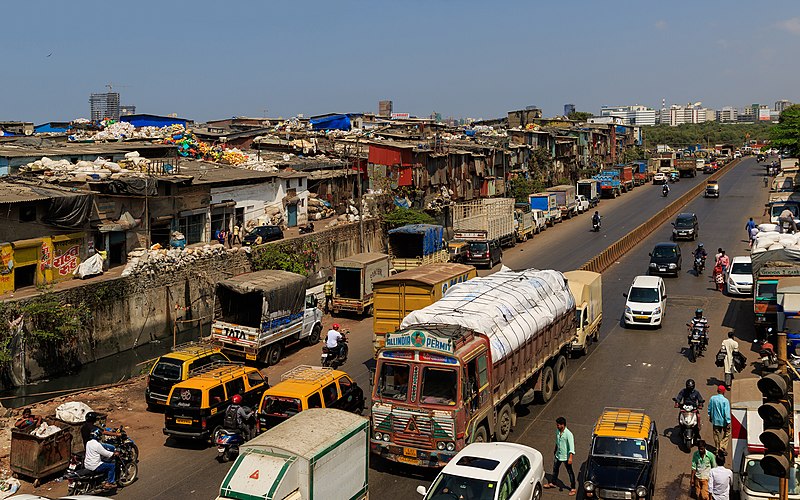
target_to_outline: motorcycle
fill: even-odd
[[[323,367],[329,367],[336,369],[344,364],[347,360],[349,348],[347,342],[347,335],[350,331],[344,331],[340,333],[342,336],[338,343],[337,347],[334,349],[329,349],[327,345],[323,345],[321,359],[321,363]]]
[[[70,464],[64,477],[68,482],[68,495],[88,495],[107,494],[113,490],[102,487],[108,475],[103,471],[93,471],[83,468],[83,457],[73,454],[70,460]],[[125,449],[117,449],[113,457],[116,468],[116,482],[117,488],[127,487],[135,481],[138,475],[138,464],[131,459],[130,451]]]
[[[662,189],[662,195],[663,197],[667,197],[669,193],[669,189]]]
[[[220,428],[215,433],[214,438],[214,442],[217,448],[218,453],[217,460],[223,463],[233,460],[239,455],[239,448],[245,441],[244,435],[242,433],[239,429],[224,429]]]
[[[694,445],[699,435],[698,422],[699,424],[699,408],[691,404],[685,403],[681,406],[676,402],[674,407],[679,408],[678,422],[681,432],[682,441],[685,450],[690,451]]]
[[[309,223],[304,226],[299,227],[299,233],[302,234],[312,233],[314,230],[314,225],[313,223]]]
[[[759,371],[762,376],[768,373],[772,373],[777,371],[779,367],[778,359],[771,343],[767,342],[763,342],[759,351]]]
[[[688,341],[689,345],[688,349],[689,355],[689,360],[694,363],[702,354],[702,353],[706,348],[708,340],[707,333],[704,328],[697,326],[699,327],[691,327],[688,337]]]
[[[701,276],[704,270],[705,266],[705,258],[701,256],[696,256],[694,262],[694,271],[696,276]]]
[[[116,429],[110,428],[106,428],[106,430],[115,432],[119,434],[119,436],[113,436],[103,435],[103,442],[111,445],[120,452],[125,453],[129,460],[135,463],[138,463],[139,452],[138,447],[132,439],[127,434],[123,426]]]
[[[601,225],[601,221],[599,220],[593,220],[592,224],[592,228],[594,232],[599,232],[600,230]]]

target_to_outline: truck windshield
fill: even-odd
[[[645,440],[639,439],[599,436],[594,439],[592,450],[592,455],[597,456],[614,457],[638,460],[647,460],[648,456],[647,444]]]
[[[409,366],[405,365],[390,363],[384,363],[381,368],[377,389],[377,394],[383,397],[398,400],[405,401],[407,397],[409,381]]]
[[[422,386],[420,402],[424,404],[428,404],[447,405],[451,406],[456,404],[457,374],[455,370],[430,367],[426,367],[423,371]]]
[[[751,459],[747,461],[745,468],[745,487],[749,490],[754,492],[769,493],[776,495],[778,494],[779,481],[777,477],[766,475],[760,465],[760,460]],[[796,494],[800,493],[800,484],[798,484],[798,466],[796,463],[789,473],[789,494]]]
[[[759,282],[757,286],[757,291],[756,296],[758,300],[773,301],[777,299],[777,282],[771,282]]]

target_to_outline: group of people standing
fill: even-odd
[[[241,233],[242,235],[243,229],[238,224],[234,224],[231,230],[221,229],[215,232],[215,238],[218,242],[224,246],[232,247],[237,244],[240,245],[242,244]]]

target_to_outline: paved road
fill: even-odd
[[[621,294],[635,275],[645,271],[647,253],[653,241],[667,238],[670,232],[665,228],[664,233],[651,238],[604,275],[605,308],[607,316],[602,332],[602,340],[589,356],[575,361],[570,366],[570,383],[546,406],[529,406],[529,414],[520,416],[512,439],[545,450],[551,449],[552,422],[556,415],[563,414],[569,419],[580,453],[584,454],[591,424],[601,409],[608,405],[645,407],[661,425],[671,425],[675,416],[667,402],[690,369],[688,361],[679,354],[684,336],[683,323],[695,306],[689,294],[706,295],[712,304],[708,281],[687,274],[669,282],[670,302],[668,325],[660,331],[631,332],[619,329],[615,322],[624,305]],[[534,267],[567,270],[576,268],[625,234],[704,177],[674,183],[670,198],[662,198],[659,187],[648,186],[640,187],[616,200],[603,200],[598,209],[605,218],[601,233],[590,232],[590,215],[583,215],[549,229],[532,240],[505,251],[504,264],[515,269]],[[216,463],[214,449],[189,449],[174,447],[167,453],[141,457],[140,481],[119,493],[116,498],[212,498],[229,466]],[[692,208],[699,212],[702,233],[712,247],[720,243],[734,248],[734,239],[727,228],[711,229],[724,218],[724,213],[742,213],[744,206],[756,207],[761,201],[748,186],[761,178],[749,178],[755,160],[747,160],[721,181],[723,197],[719,200],[698,200]],[[430,482],[432,475],[373,460],[370,481],[371,498],[414,498],[416,485]],[[351,329],[351,360],[344,368],[369,393],[368,361],[371,357],[371,318],[360,322],[355,318],[336,318],[343,327]],[[319,364],[319,348],[304,348],[292,353],[279,364],[265,371],[275,381],[281,373],[298,364]],[[721,318],[712,307],[710,318],[713,325],[720,325]],[[708,377],[712,372],[712,361],[702,360],[698,365],[708,365]],[[666,469],[660,476],[660,481],[675,474]],[[675,467],[682,466],[686,456],[675,460]],[[599,387],[597,374],[601,374],[605,384]],[[721,333],[717,327],[714,343]],[[662,469],[672,463],[665,459]],[[663,448],[671,448],[666,439]],[[706,379],[698,377],[702,386]]]

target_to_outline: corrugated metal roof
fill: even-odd
[[[24,183],[10,182],[4,182],[0,181],[0,204],[5,204],[25,202],[44,200],[62,197],[84,195],[90,195],[91,193],[86,191],[74,189],[60,189],[56,187],[47,187]]]

